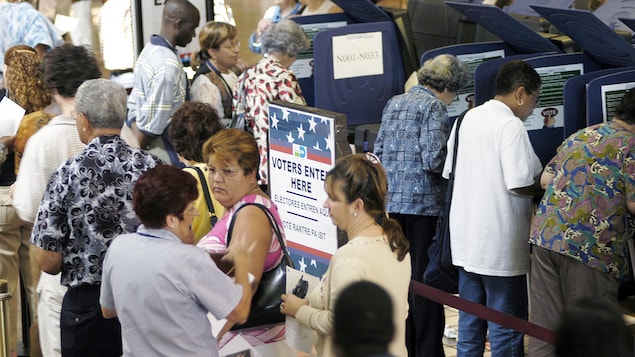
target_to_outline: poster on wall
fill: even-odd
[[[449,117],[455,117],[460,115],[464,111],[473,107],[474,105],[474,74],[477,67],[482,63],[491,60],[503,58],[505,57],[505,53],[503,49],[491,51],[457,55],[456,57],[460,60],[465,63],[468,68],[469,73],[468,78],[468,82],[465,87],[461,88],[457,94],[457,97],[447,107]]]
[[[603,121],[606,122],[613,118],[616,108],[620,103],[623,97],[629,89],[635,87],[635,82],[627,82],[623,83],[608,85],[601,86],[602,113],[603,115]]]
[[[270,128],[269,135],[269,162],[271,199],[277,206],[281,216],[291,256],[297,269],[304,273],[319,277],[325,272],[330,258],[337,248],[337,230],[330,218],[328,209],[324,208],[323,204],[327,197],[324,187],[325,175],[334,166],[336,153],[336,119],[328,114],[329,112],[308,107],[271,103],[269,107]]]
[[[540,93],[535,94],[539,99],[538,105],[524,123],[527,130],[536,130],[546,128],[558,128],[564,126],[564,113],[563,109],[564,103],[564,84],[569,79],[584,74],[584,67],[582,63],[534,68],[540,76],[542,83]]]

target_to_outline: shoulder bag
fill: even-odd
[[[205,197],[209,215],[210,223],[210,228],[213,228],[218,220],[218,218],[215,212],[213,204],[209,190],[206,178],[204,174],[200,168],[195,166],[188,167],[195,170],[200,180],[203,191]]]
[[[452,170],[449,176],[448,185],[443,205],[437,223],[435,234],[428,249],[428,253],[429,261],[423,275],[423,283],[452,294],[458,293],[458,269],[453,265],[452,260],[450,237],[449,220],[450,209],[452,197],[457,158],[459,128],[467,110],[459,116],[455,130],[455,138],[453,150],[453,157]]]
[[[246,206],[251,205],[258,207],[265,213],[280,244],[283,255],[282,259],[276,267],[269,271],[263,273],[257,289],[252,298],[250,314],[246,322],[240,325],[234,325],[230,330],[236,330],[259,326],[284,322],[286,317],[280,311],[281,295],[286,293],[286,266],[294,268],[294,266],[282,236],[281,231],[268,208],[262,204],[254,203],[246,203],[235,211],[229,226],[227,236],[227,247],[229,245],[236,217],[239,211]]]
[[[246,98],[245,87],[245,83],[249,74],[249,70],[254,66],[247,68],[239,78],[240,85],[236,92],[236,97],[237,101],[236,106],[233,111],[232,119],[228,127],[229,128],[236,128],[241,130],[250,131],[245,116],[245,108]]]

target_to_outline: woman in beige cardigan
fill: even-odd
[[[408,291],[411,274],[408,244],[397,222],[387,217],[385,210],[385,199],[387,191],[386,175],[384,169],[372,154],[359,154],[345,157],[339,160],[326,177],[325,186],[328,196],[324,204],[334,224],[348,234],[348,242],[337,250],[331,259],[327,271],[320,282],[307,299],[302,299],[294,295],[282,295],[281,311],[316,331],[318,336],[316,347],[319,357],[335,356],[332,337],[333,325],[333,310],[339,293],[352,282],[363,280],[374,282],[386,290],[394,302],[393,310],[395,333],[388,352],[397,357],[407,357],[405,342],[405,322],[408,311]]]

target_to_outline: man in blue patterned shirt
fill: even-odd
[[[134,183],[142,173],[163,162],[152,154],[130,147],[119,136],[126,114],[127,91],[120,85],[110,80],[97,79],[87,81],[79,87],[75,99],[75,118],[80,138],[87,146],[85,150],[69,160],[54,172],[47,186],[39,209],[30,242],[39,248],[37,254],[41,269],[50,274],[61,272],[61,283],[69,287],[63,301],[61,315],[61,340],[63,356],[121,356],[121,328],[117,319],[107,320],[102,317],[99,302],[99,295],[103,260],[107,249],[113,239],[120,234],[136,232],[139,222],[132,208],[132,192]]]
[[[384,109],[381,126],[374,147],[386,170],[388,179],[387,212],[399,222],[409,243],[412,266],[412,278],[421,281],[428,262],[428,248],[434,236],[437,221],[448,183],[441,177],[446,155],[446,144],[451,126],[446,107],[456,96],[457,91],[467,83],[467,67],[454,56],[443,54],[425,62],[417,74],[419,84],[411,88],[409,92],[392,98]],[[409,300],[410,311],[407,322],[406,343],[410,356],[444,356],[442,341],[444,325],[444,313],[442,305],[412,294]]]

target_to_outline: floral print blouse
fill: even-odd
[[[533,221],[530,238],[531,243],[570,257],[590,267],[608,274],[617,279],[623,279],[629,276],[627,241],[635,231],[635,222],[626,207],[626,201],[635,201],[635,136],[615,122],[610,122],[582,129],[565,140],[545,170],[555,175],[548,185]]]
[[[298,82],[294,74],[273,57],[263,57],[256,65],[248,68],[239,78],[234,95],[233,105],[236,114],[245,113],[245,119],[257,142],[260,154],[259,184],[264,185],[268,184],[268,133],[269,129],[268,112],[268,103],[273,100],[280,100],[298,104],[307,105],[303,96]]]

